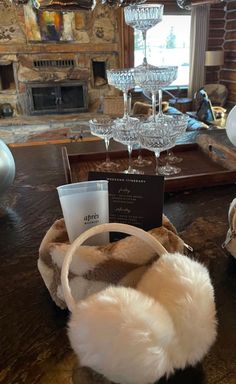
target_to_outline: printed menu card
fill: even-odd
[[[128,224],[147,230],[157,227],[162,225],[163,201],[164,191],[164,176],[133,174],[111,173],[90,171],[88,177],[89,180],[108,180],[109,200],[109,221]],[[121,237],[116,234],[115,236],[111,234],[111,240],[115,240]]]

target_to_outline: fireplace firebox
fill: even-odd
[[[40,83],[27,83],[27,91],[29,103],[29,114],[33,115],[52,114],[56,114],[86,112],[88,109],[87,84],[82,82],[69,81],[71,82],[47,83],[46,84]]]

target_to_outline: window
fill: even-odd
[[[181,86],[188,86],[189,82],[189,59],[190,37],[190,31],[191,15],[164,15],[162,21],[154,27],[147,31],[147,60],[149,64],[156,65],[178,65],[178,76],[176,80],[172,85]],[[142,63],[143,55],[143,43],[141,31],[134,30],[134,67]]]

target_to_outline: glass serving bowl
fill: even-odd
[[[89,124],[91,133],[93,135],[101,138],[104,140],[106,151],[106,157],[105,162],[104,162],[99,166],[96,168],[99,170],[109,171],[117,169],[118,165],[110,160],[109,151],[109,147],[110,139],[112,138],[114,121],[112,118],[105,116],[107,117],[102,117],[96,118],[89,120]]]
[[[158,117],[163,116],[162,107],[162,88],[167,86],[171,84],[177,77],[178,67],[176,66],[161,66],[157,67],[152,67],[144,69],[138,67],[133,69],[133,73],[136,84],[142,88],[146,92],[150,92],[152,95],[152,111],[153,121],[156,117],[156,96],[158,91],[159,99],[159,110]]]
[[[130,119],[129,113],[128,102],[128,91],[136,86],[135,82],[133,70],[129,68],[124,68],[122,69],[116,69],[106,70],[108,83],[123,92],[124,104],[124,113],[122,119],[122,120],[126,121],[124,120]]]
[[[159,89],[169,85],[177,78],[177,74],[178,68],[177,66],[159,66],[157,67],[147,68],[143,70],[138,67],[133,69],[133,74],[136,84],[146,91],[153,92],[157,92]]]
[[[124,12],[125,23],[130,26],[142,32],[143,39],[144,45],[144,53],[143,62],[140,67],[146,67],[150,65],[147,63],[146,54],[146,38],[147,30],[151,28],[157,24],[162,20],[164,5],[162,4],[139,4],[137,5],[132,5],[125,7]]]
[[[123,122],[118,119],[116,119],[113,128],[113,138],[114,140],[127,146],[128,153],[129,157],[128,169],[125,170],[124,173],[142,173],[132,167],[132,153],[133,147],[139,143],[139,122],[138,118],[137,121],[129,119],[129,120],[125,122],[123,120]]]
[[[159,162],[158,162],[161,152],[166,150],[172,146],[174,146],[175,139],[168,134],[168,125],[162,121],[151,121],[146,123],[142,125],[139,136],[139,140],[141,147],[149,150],[154,152],[156,161],[156,165],[155,172],[158,176],[159,172]]]
[[[174,145],[171,145],[171,147],[167,149],[166,164],[160,167],[159,168],[159,173],[163,175],[168,176],[180,173],[182,168],[171,165],[171,163],[175,162],[179,162],[183,160],[183,159],[178,157],[174,155],[173,151],[170,149],[175,146],[177,138],[179,137],[186,131],[188,122],[188,116],[183,114],[177,114],[175,115],[163,115],[167,122],[168,128],[168,133],[172,138],[174,142]]]

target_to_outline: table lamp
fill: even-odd
[[[214,51],[206,51],[205,54],[205,66],[220,66],[224,64],[224,51],[222,50],[218,50]]]

